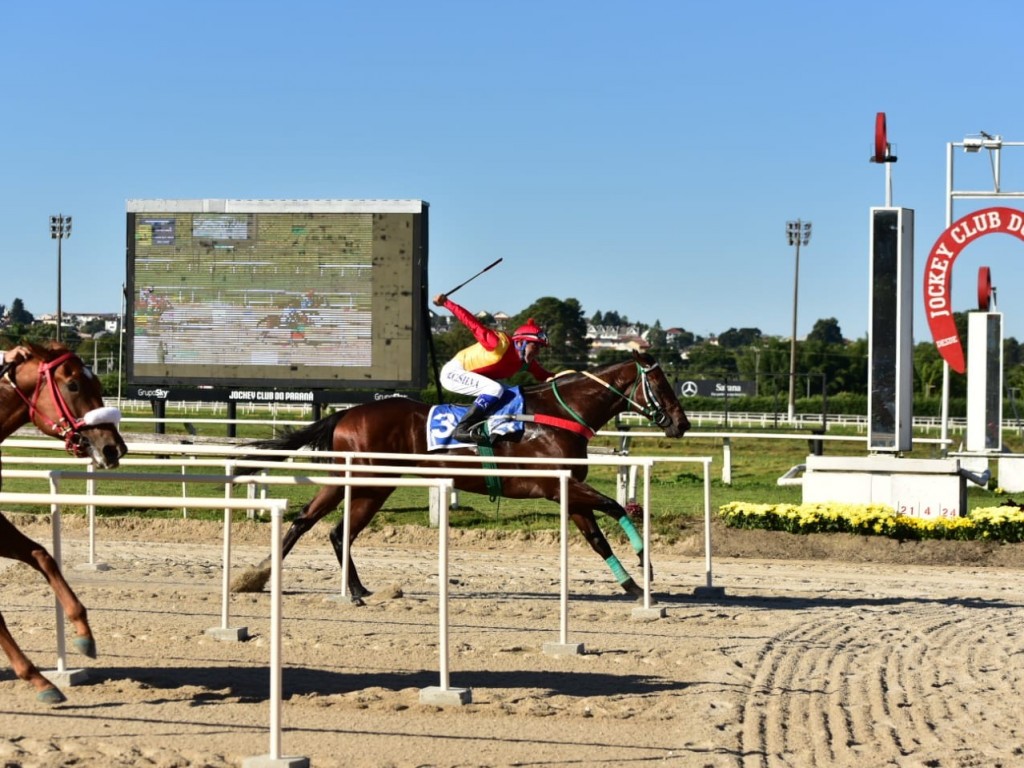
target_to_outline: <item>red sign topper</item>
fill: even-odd
[[[977,211],[962,217],[941,234],[929,253],[924,275],[924,302],[926,315],[933,339],[940,354],[953,369],[962,374],[966,369],[963,348],[954,321],[950,297],[952,267],[955,260],[966,246],[982,236],[994,233],[1010,234],[1024,241],[1024,212],[1006,207],[993,207]]]
[[[876,115],[874,154],[870,161],[877,163],[886,163],[889,153],[889,146],[887,138],[886,117],[885,112],[878,112]]]

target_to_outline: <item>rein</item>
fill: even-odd
[[[639,413],[663,427],[668,423],[669,419],[664,410],[660,405],[648,379],[649,372],[657,368],[658,362],[646,368],[637,361],[636,365],[639,375],[634,381],[630,394],[621,391],[614,386],[588,371],[580,371],[581,374],[598,383],[623,399]],[[577,423],[583,427],[593,436],[594,431],[583,419],[562,397],[558,390],[557,380],[553,378],[551,382],[552,390],[556,399],[561,406]],[[647,405],[638,402],[633,396],[641,385]],[[580,431],[573,425],[573,431]]]
[[[72,352],[67,352],[48,362],[40,362],[36,382],[31,399],[24,394],[16,383],[13,373],[17,367],[12,365],[4,373],[4,378],[28,407],[30,420],[34,421],[37,415],[55,431],[60,438],[64,440],[66,449],[72,455],[79,458],[87,456],[85,445],[87,441],[80,433],[83,428],[104,422],[116,424],[120,421],[120,411],[115,408],[105,407],[91,410],[79,418],[72,413],[57,385],[53,372],[58,366],[74,356]],[[47,387],[61,417],[56,422],[52,420],[36,406],[41,393]]]

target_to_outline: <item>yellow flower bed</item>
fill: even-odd
[[[801,534],[825,532],[843,532],[867,535],[878,535],[901,539],[988,540],[1006,542],[1024,542],[1024,510],[1017,507],[997,507],[977,508],[964,517],[928,519],[899,515],[888,505],[829,504],[755,504],[747,502],[732,502],[719,508],[719,514],[728,526],[738,528],[777,530]]]

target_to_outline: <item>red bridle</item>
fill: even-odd
[[[87,455],[85,446],[87,442],[79,430],[88,425],[85,420],[74,415],[65,400],[57,384],[53,371],[60,365],[75,355],[71,352],[67,352],[50,361],[39,363],[36,385],[30,400],[18,387],[12,373],[14,367],[8,370],[7,377],[17,393],[28,406],[30,420],[35,421],[36,413],[45,422],[64,440],[67,451],[78,459]],[[45,388],[49,390],[52,399],[60,414],[60,418],[55,422],[39,410],[37,403],[41,393]]]

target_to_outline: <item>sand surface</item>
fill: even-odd
[[[594,554],[572,538],[568,640],[583,645],[583,654],[545,654],[544,646],[560,642],[558,547],[555,538],[456,533],[450,546],[450,683],[469,692],[470,704],[443,707],[422,703],[421,691],[440,684],[436,531],[384,528],[361,536],[354,550],[364,583],[376,592],[361,609],[336,600],[341,577],[324,526],[307,535],[285,562],[281,755],[307,757],[314,766],[805,766],[990,767],[1024,765],[1021,682],[1024,677],[1024,572],[1017,547],[912,545],[838,537],[717,531],[713,578],[723,596],[694,596],[707,577],[699,537],[654,549],[655,592],[665,617],[643,621]],[[69,666],[89,673],[84,683],[65,688],[67,703],[46,707],[7,667],[0,667],[0,766],[232,766],[269,753],[269,592],[231,596],[229,627],[245,626],[249,640],[229,643],[206,634],[221,625],[222,545],[219,525],[192,521],[100,521],[95,558],[110,570],[88,570],[88,537],[81,519],[65,519],[64,571],[88,608],[101,655],[95,660],[68,655]],[[23,565],[0,561],[3,615],[24,649],[45,671],[55,668],[54,599],[40,576]],[[233,566],[254,564],[268,552],[269,525],[237,524]],[[14,516],[23,531],[49,545],[49,525]]]

